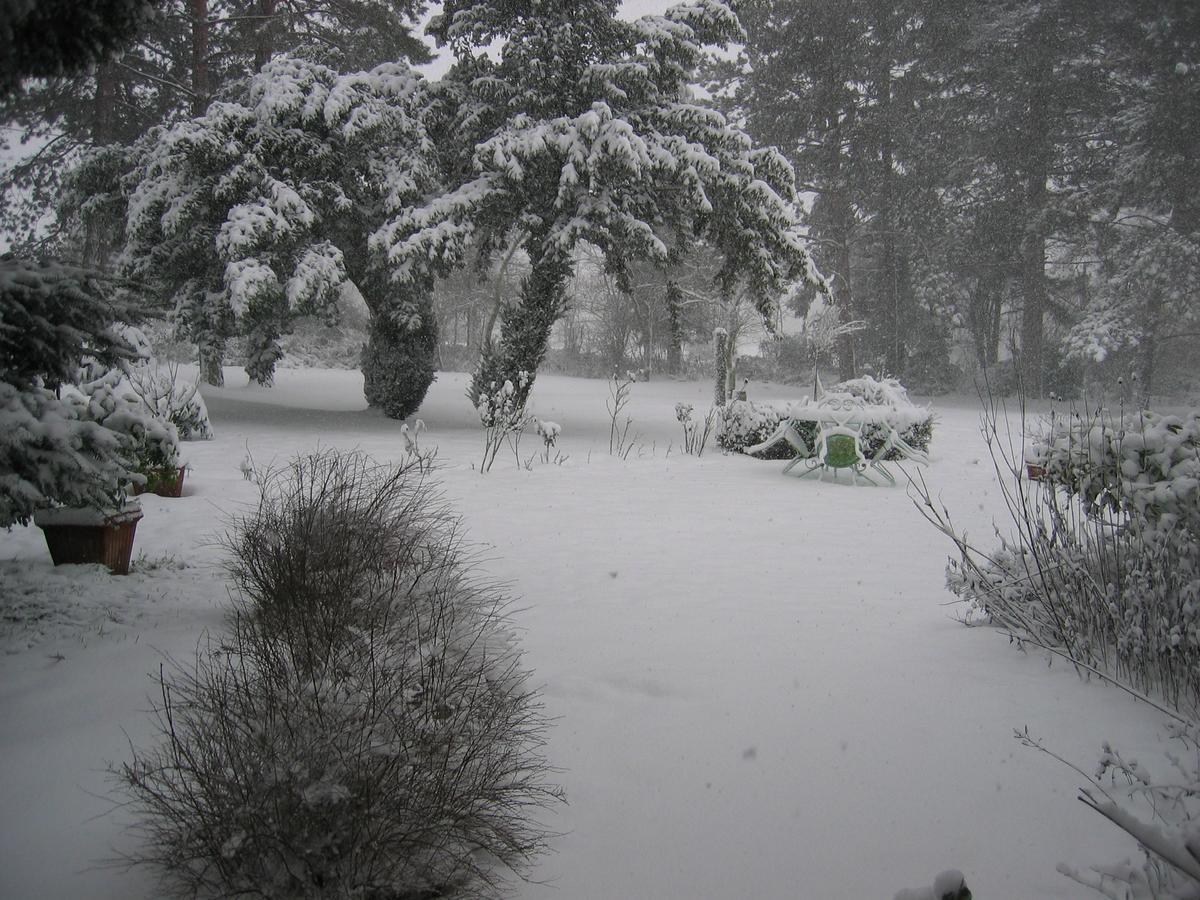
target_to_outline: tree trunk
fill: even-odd
[[[208,0],[189,0],[191,20],[192,58],[192,116],[202,116],[207,109],[210,93],[209,67],[208,63],[209,51],[210,25],[208,19]]]
[[[112,62],[104,62],[97,66],[95,74],[95,91],[92,107],[92,140],[94,145],[100,146],[114,142],[116,138],[115,116],[117,88],[116,73]],[[85,265],[103,269],[114,251],[111,230],[89,215],[85,220],[82,254]]]
[[[682,297],[677,283],[672,280],[668,280],[666,292],[666,301],[669,331],[667,354],[667,371],[674,376],[680,374],[682,359],[682,327],[680,306]]]
[[[898,212],[896,198],[896,176],[894,158],[894,138],[891,117],[893,102],[892,72],[893,42],[896,29],[891,10],[887,4],[875,4],[876,28],[881,44],[877,51],[874,80],[879,123],[878,138],[879,142],[878,171],[879,194],[877,199],[876,234],[881,246],[880,300],[885,342],[884,359],[887,372],[897,377],[902,373],[906,348],[904,296],[901,274],[902,261],[898,250]]]
[[[1032,57],[1030,69],[1026,72],[1027,114],[1025,133],[1027,144],[1023,167],[1025,231],[1020,244],[1020,258],[1023,305],[1021,321],[1021,373],[1024,389],[1028,396],[1039,398],[1044,395],[1044,319],[1048,306],[1046,271],[1046,215],[1049,196],[1048,181],[1053,149],[1050,142],[1049,93],[1053,87],[1053,57],[1048,33],[1051,23],[1042,23],[1036,32],[1029,51]]]
[[[256,26],[254,43],[255,57],[255,71],[261,71],[274,54],[274,44],[275,22],[277,0],[259,0],[259,20]]]
[[[714,404],[719,407],[725,406],[728,395],[728,380],[729,334],[723,329],[716,329],[714,333]]]
[[[470,385],[469,396],[477,407],[482,397],[489,396],[507,380],[514,385],[513,401],[518,408],[524,408],[535,379],[537,370],[544,359],[552,328],[566,310],[566,283],[572,269],[569,257],[555,250],[545,248],[541,236],[531,235],[526,242],[526,249],[530,258],[531,271],[522,284],[520,304],[506,306],[501,313],[501,337],[496,345],[486,345]]]
[[[1159,351],[1159,335],[1163,310],[1163,297],[1160,290],[1151,285],[1148,289],[1150,293],[1146,307],[1141,339],[1139,344],[1136,374],[1138,381],[1138,401],[1142,407],[1149,407],[1150,396],[1156,372],[1156,364]]]
[[[840,295],[836,300],[844,311],[846,322],[854,318],[854,299],[851,282],[850,222],[852,215],[848,202],[837,196],[839,225],[835,236],[838,246],[835,269],[832,273]],[[839,380],[844,381],[855,377],[856,367],[854,339],[852,334],[846,333],[839,338],[838,360]]]
[[[115,123],[117,81],[114,63],[104,62],[97,66],[95,75],[96,85],[93,106],[92,138],[95,145],[107,144],[115,140]]]

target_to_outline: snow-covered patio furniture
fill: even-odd
[[[883,462],[890,455],[893,460],[928,464],[928,455],[905,441],[888,418],[887,408],[865,404],[862,399],[848,393],[828,393],[816,402],[807,401],[793,405],[774,433],[764,441],[745,450],[748,455],[767,450],[783,442],[789,444],[797,454],[782,470],[786,474],[799,465],[804,467],[801,477],[817,472],[823,477],[826,472],[833,472],[836,480],[840,471],[850,471],[854,484],[861,480],[871,484],[879,484],[872,475],[879,474],[887,483],[895,485],[895,478]],[[869,424],[886,429],[886,437],[883,443],[869,455],[864,448],[863,429]],[[798,428],[797,422],[814,422],[818,427],[815,445],[810,447]]]

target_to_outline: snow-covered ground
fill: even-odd
[[[1054,871],[1057,861],[1097,865],[1137,854],[1133,844],[1074,799],[1080,776],[1012,739],[1023,726],[1055,751],[1091,770],[1103,739],[1155,763],[1161,715],[1109,687],[1080,680],[1069,668],[1018,652],[993,630],[961,626],[942,579],[949,543],[924,522],[903,488],[858,487],[781,476],[782,464],[708,452],[699,459],[680,453],[676,401],[708,409],[709,385],[663,381],[635,384],[628,412],[640,445],[624,462],[609,456],[605,382],[541,375],[534,393],[535,414],[561,424],[565,464],[521,468],[502,453],[489,475],[477,472],[483,442],[460,375],[443,373],[421,409],[423,447],[437,444],[443,486],[487,560],[486,570],[522,597],[517,622],[555,724],[547,750],[570,802],[547,817],[556,850],[513,895],[527,900],[891,898],[898,889],[929,884],[940,869],[958,867],[980,900],[1093,897]],[[399,424],[365,410],[357,372],[281,369],[276,388],[205,389],[217,440],[184,445],[191,468],[182,499],[145,498],[132,575],[121,579],[91,568],[52,567],[39,530],[17,528],[0,541],[0,898],[152,898],[161,895],[149,873],[104,867],[126,841],[104,769],[147,735],[148,677],[166,654],[186,660],[207,629],[220,628],[226,589],[214,540],[226,518],[256,497],[239,466],[249,453],[260,466],[317,447],[357,447],[383,460],[403,453]],[[973,401],[939,401],[928,482],[971,533],[986,541],[1001,507]],[[797,389],[759,385],[751,399],[798,399]],[[532,432],[521,445],[524,456],[541,449]]]

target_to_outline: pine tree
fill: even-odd
[[[1110,7],[1089,18],[1093,42],[1103,54],[1105,68],[1120,97],[1106,137],[1118,150],[1106,177],[1091,189],[1091,229],[1086,247],[1100,262],[1088,279],[1080,318],[1066,338],[1069,353],[1097,363],[1114,354],[1138,375],[1141,393],[1147,397],[1158,381],[1165,360],[1195,366],[1197,357],[1187,355],[1200,331],[1200,312],[1195,301],[1200,285],[1200,125],[1195,112],[1200,105],[1200,12],[1194,4],[1174,0]]]
[[[214,103],[205,115],[152,134],[141,144],[128,198],[128,239],[122,255],[122,272],[141,283],[152,285],[179,311],[188,336],[200,345],[210,381],[219,377],[220,344],[235,330],[248,335],[248,375],[269,384],[280,352],[277,340],[297,314],[333,316],[340,290],[350,281],[361,291],[374,318],[370,359],[381,353],[394,364],[398,353],[411,358],[403,399],[389,399],[396,391],[380,387],[374,373],[368,376],[367,397],[400,418],[415,410],[432,379],[436,332],[428,280],[411,280],[403,291],[390,284],[382,260],[369,249],[370,232],[389,217],[403,212],[428,189],[432,176],[432,150],[423,123],[425,92],[421,79],[402,64],[385,64],[368,72],[340,75],[326,66],[283,55],[270,61],[250,82],[242,101]]]
[[[0,97],[11,94],[25,78],[55,78],[73,74],[93,64],[102,63],[145,26],[156,5],[155,0],[0,0]]]
[[[36,509],[55,503],[106,506],[120,496],[119,483],[129,477],[126,437],[81,414],[80,406],[60,397],[59,386],[76,380],[86,356],[98,366],[117,366],[138,355],[138,349],[119,323],[136,320],[136,312],[109,298],[107,287],[95,272],[67,266],[58,261],[21,258],[8,254],[0,257],[0,528],[28,522]],[[131,36],[149,5],[142,3],[84,3],[76,10],[85,22],[100,18],[95,32],[83,39],[61,26],[69,20],[73,28],[81,20],[65,18],[60,4],[5,3],[0,23],[0,99],[15,88],[22,78],[71,71],[92,62],[101,62]]]
[[[425,206],[397,216],[377,235],[402,280],[420,278],[430,259],[462,262],[471,246],[484,254],[519,243],[531,262],[518,302],[503,310],[500,342],[486,350],[470,388],[473,401],[509,381],[517,388],[516,403],[524,405],[553,326],[564,312],[573,248],[585,239],[604,253],[610,271],[627,288],[630,262],[645,258],[666,266],[674,254],[667,241],[705,237],[722,256],[717,282],[727,294],[744,283],[765,313],[788,285],[801,277],[819,281],[795,227],[794,184],[789,166],[775,151],[758,149],[718,113],[691,99],[689,88],[707,45],[720,45],[743,37],[735,16],[723,2],[704,0],[630,23],[615,18],[616,0],[558,4],[488,0],[449,0],[428,30],[453,49],[458,62],[443,90],[454,110],[440,133],[448,192]],[[497,62],[483,50],[496,40],[503,42]]]
[[[156,126],[203,114],[213,99],[244,90],[245,82],[276,53],[298,52],[343,71],[366,69],[394,60],[428,61],[429,50],[412,32],[426,4],[419,0],[158,0],[139,41],[126,49],[120,59],[103,62],[92,71],[43,73],[72,75],[30,83],[0,104],[0,121],[7,121],[22,143],[42,148],[32,154],[15,145],[9,148],[16,162],[0,174],[0,228],[24,241],[36,241],[62,190],[61,177],[87,149],[113,144],[128,146]],[[92,0],[85,8],[150,7],[150,1]],[[70,244],[80,236],[56,229],[51,235]],[[60,6],[76,8],[78,4],[42,2],[47,16]],[[78,19],[60,11],[56,21],[70,22],[74,34]],[[107,262],[102,248],[91,248],[96,262]],[[97,27],[98,40],[106,32]]]

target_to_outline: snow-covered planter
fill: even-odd
[[[139,472],[146,478],[143,484],[135,483],[132,488],[132,492],[135,496],[146,493],[168,498],[181,498],[187,469],[186,465],[152,468]]]
[[[117,508],[80,508],[62,507],[37,510],[32,520],[43,531],[54,565],[73,564],[103,564],[115,574],[128,574],[137,523],[143,517],[141,506],[135,501],[130,501]]]
[[[140,812],[144,843],[133,859],[160,869],[173,891],[192,896],[392,898],[494,896],[506,872],[523,873],[547,838],[530,816],[557,797],[540,754],[545,721],[505,614],[505,597],[471,572],[460,545],[458,522],[446,512],[428,482],[429,457],[413,455],[397,468],[383,467],[356,453],[302,457],[288,470],[258,475],[264,492],[258,508],[237,521],[227,540],[230,574],[240,593],[229,618],[231,632],[201,649],[194,665],[166,670],[157,715],[157,746],[141,749],[115,774]]]

